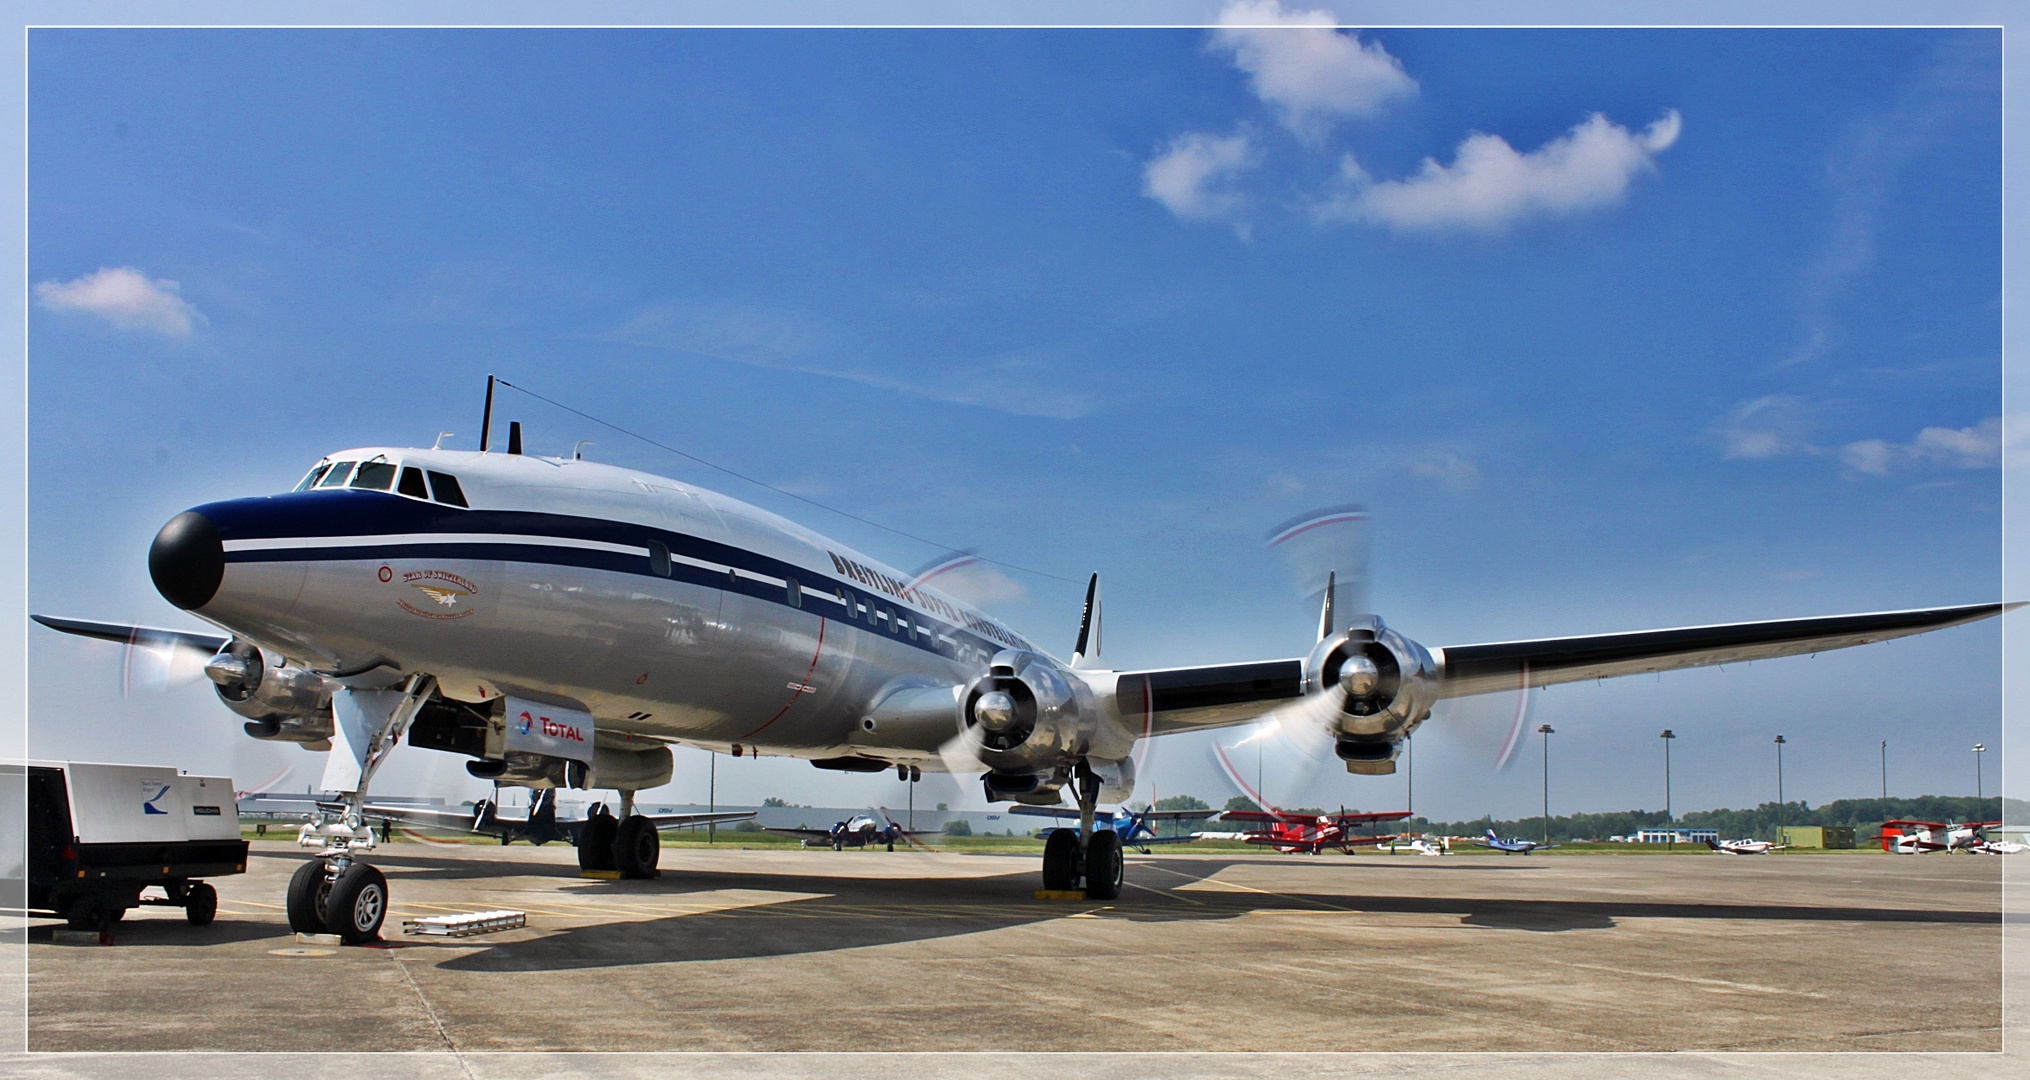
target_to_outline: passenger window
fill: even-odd
[[[325,463],[320,463],[309,472],[293,490],[298,492],[306,490],[314,486],[331,466]]]
[[[386,461],[369,461],[361,465],[350,487],[382,491],[386,491],[393,487],[396,476],[396,466]]]
[[[468,502],[463,494],[458,480],[452,475],[429,470],[428,475],[435,501],[460,508],[468,508]]]
[[[428,500],[428,493],[422,470],[412,467],[403,467],[397,491],[403,495]]]
[[[794,578],[786,579],[787,601],[790,607],[797,608],[802,608],[802,590],[800,585]]]
[[[342,487],[350,474],[354,463],[347,461],[340,461],[332,464],[329,470],[317,486],[323,488]]]
[[[854,617],[854,605],[842,588],[835,588],[835,596],[844,609],[846,618],[851,619]]]
[[[647,545],[649,552],[650,563],[652,572],[659,576],[666,577],[671,576],[671,560],[669,550],[661,541],[649,541]]]

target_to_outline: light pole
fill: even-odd
[[[1549,736],[1555,733],[1553,728],[1547,724],[1542,724],[1536,731],[1544,736],[1543,756],[1543,845],[1549,846],[1548,781],[1548,750]]]
[[[716,751],[708,751],[709,758],[708,769],[708,814],[716,813]],[[708,823],[708,843],[716,843],[716,823]]]
[[[1782,748],[1786,741],[1785,737],[1780,734],[1775,737],[1774,742],[1776,746],[1778,797],[1776,817],[1776,832],[1775,839],[1778,844],[1782,843],[1782,823],[1784,807],[1782,754]]]
[[[1977,771],[1977,800],[1983,798],[1982,775],[1982,759],[1981,755],[1985,753],[1987,748],[1981,743],[1976,743],[1972,749],[1976,757]]]
[[[1674,815],[1671,809],[1670,744],[1676,737],[1672,729],[1666,729],[1661,732],[1660,737],[1664,741],[1665,757],[1666,803],[1667,824],[1674,824]]]
[[[1410,736],[1406,735],[1404,741],[1405,745],[1406,769],[1406,811],[1413,815],[1414,807],[1414,767],[1413,744]]]

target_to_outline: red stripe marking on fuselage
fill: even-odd
[[[742,736],[743,741],[768,727],[781,718],[803,695],[804,691],[793,691],[788,702],[768,721]],[[805,677],[798,681],[807,686],[821,656],[827,620],[821,615],[817,647]]]

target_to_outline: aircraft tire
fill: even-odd
[[[372,865],[355,862],[344,871],[332,885],[325,902],[324,919],[328,932],[337,933],[345,944],[358,945],[377,940],[389,905],[388,889],[384,875]]]
[[[217,894],[215,889],[207,883],[198,882],[190,885],[184,893],[184,909],[187,922],[194,927],[208,925],[214,921],[217,909]]]
[[[612,844],[614,865],[626,879],[651,879],[659,876],[660,836],[653,822],[641,815],[632,815],[617,826]]]
[[[285,906],[291,931],[297,933],[321,934],[327,932],[324,919],[324,902],[328,891],[324,863],[321,858],[313,858],[303,863],[292,875],[286,894]]]
[[[599,814],[588,819],[580,832],[578,840],[578,857],[581,871],[609,871],[618,869],[614,859],[614,846],[618,831],[618,822],[609,814]]]
[[[1054,829],[1047,836],[1043,856],[1043,888],[1052,891],[1067,891],[1077,888],[1078,868],[1080,854],[1077,829]]]
[[[1125,858],[1119,834],[1110,829],[1095,831],[1088,845],[1085,860],[1086,894],[1089,899],[1110,900],[1118,898],[1123,887]]]

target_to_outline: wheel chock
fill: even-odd
[[[1089,899],[1083,890],[1054,890],[1044,889],[1035,891],[1033,899],[1051,901],[1084,901]]]
[[[619,880],[623,877],[619,870],[581,870],[579,876],[584,879],[609,880]]]
[[[343,944],[342,938],[336,934],[318,934],[297,932],[294,936],[297,944],[338,946]]]

